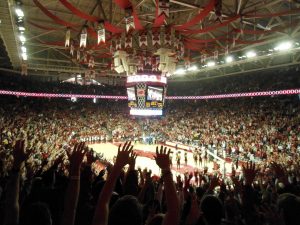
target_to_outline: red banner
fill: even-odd
[[[95,16],[93,16],[89,15],[84,12],[81,11],[75,7],[70,3],[66,0],[59,0],[62,4],[72,12],[81,18],[82,18],[89,21],[93,22],[97,22],[102,19]]]
[[[153,26],[154,27],[159,27],[163,25],[165,20],[165,14],[159,15],[158,16],[159,10],[159,3],[158,1],[160,0],[156,0],[156,7],[155,20]]]
[[[107,21],[105,21],[104,24],[105,29],[113,33],[120,33],[124,32],[124,29],[122,29],[113,25]]]
[[[132,8],[132,14],[134,22],[135,28],[137,30],[142,30],[143,28],[143,26],[141,24],[140,19],[139,21],[138,15],[132,4],[129,0],[114,0],[117,5],[121,8],[125,10],[125,9]]]
[[[75,7],[70,3],[66,0],[58,0],[73,13],[77,16],[83,19],[93,22],[98,22],[102,19],[94,16],[89,15]],[[122,29],[111,24],[107,21],[105,21],[104,24],[105,29],[113,33],[120,33],[124,32],[124,29]]]
[[[114,0],[114,1],[119,7],[123,9],[128,8],[132,6],[131,2],[128,0]]]
[[[210,1],[202,11],[192,19],[189,21],[181,25],[175,26],[173,27],[177,30],[182,30],[190,27],[194,25],[195,25],[201,21],[214,9],[215,5],[215,0],[210,0]]]

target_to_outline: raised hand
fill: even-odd
[[[13,153],[14,161],[13,165],[13,169],[18,170],[20,169],[23,163],[27,160],[29,156],[29,152],[27,153],[25,153],[25,141],[23,140],[17,140],[14,146]]]
[[[135,168],[136,161],[137,155],[137,154],[132,151],[130,155],[129,164],[129,170],[134,170]]]
[[[245,180],[245,184],[247,185],[251,185],[253,182],[258,171],[258,169],[256,169],[255,164],[251,162],[247,162],[246,167],[244,165],[242,166],[244,178]]]
[[[159,152],[159,148],[157,145],[156,150],[156,156],[154,157],[157,165],[163,170],[170,170],[170,163],[171,165],[170,158],[170,148],[167,152],[167,147],[163,147],[162,145]]]
[[[91,149],[92,150],[88,150],[86,154],[87,161],[87,165],[92,165],[92,164],[95,160],[95,158],[93,154],[93,150]]]
[[[116,159],[115,166],[122,168],[126,165],[130,163],[131,154],[133,147],[133,146],[129,140],[127,143],[126,141],[122,148],[122,145],[119,145],[117,158]]]
[[[78,174],[80,172],[80,168],[84,157],[87,151],[87,149],[85,146],[85,142],[79,142],[81,143],[76,143],[71,154],[68,151],[67,153],[70,163],[70,175],[74,174],[74,173]]]
[[[213,176],[210,181],[209,190],[213,191],[211,190],[213,190],[218,186],[220,186],[220,178],[217,176]]]
[[[272,162],[271,165],[271,169],[272,169],[274,173],[276,178],[278,178],[279,181],[284,183],[286,185],[289,183],[288,178],[287,174],[286,176],[286,171],[282,166],[275,162]]]

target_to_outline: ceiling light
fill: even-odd
[[[174,73],[175,74],[180,75],[184,75],[186,71],[182,68],[177,69]]]
[[[22,46],[21,49],[23,53],[26,53],[27,51],[26,47],[24,46]]]
[[[256,56],[256,53],[253,51],[249,51],[251,52],[247,52],[246,55],[247,58],[252,58]]]
[[[18,8],[16,8],[15,11],[17,16],[20,17],[24,17],[24,13],[22,9]]]
[[[231,56],[227,56],[225,60],[226,60],[227,63],[229,63],[233,62],[233,57]]]
[[[26,53],[22,53],[22,57],[24,61],[25,60],[26,62],[27,58],[28,58]]]
[[[75,97],[71,97],[71,101],[73,102],[77,102],[77,98]]]
[[[23,43],[27,40],[26,39],[24,35],[20,35],[19,38],[22,43]]]
[[[215,66],[217,64],[213,61],[211,61],[207,63],[207,66],[210,67]]]
[[[17,28],[20,30],[18,31],[25,31],[25,27],[21,26]]]
[[[186,70],[191,71],[197,71],[198,69],[199,68],[195,65],[194,65],[190,67]]]
[[[290,42],[284,42],[282,43],[281,43],[273,49],[277,51],[282,51],[290,49],[292,47],[292,43]]]

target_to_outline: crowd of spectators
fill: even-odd
[[[15,97],[0,97],[0,224],[9,225],[48,225],[52,224],[89,225],[139,225],[146,224],[183,225],[252,224],[298,225],[300,221],[298,213],[300,209],[300,109],[298,96],[276,97],[267,97],[197,101],[167,101],[164,116],[159,118],[135,118],[128,115],[127,103],[123,101],[100,101],[94,104],[86,100],[80,100],[75,103],[65,99],[46,99]],[[82,140],[95,141],[143,141],[147,137],[153,137],[157,142],[172,141],[192,145],[202,150],[213,151],[225,151],[227,155],[250,162],[242,166],[242,174],[236,174],[237,168],[233,166],[230,177],[220,177],[218,171],[209,175],[206,169],[201,167],[193,173],[173,177],[170,168],[170,154],[167,148],[157,148],[155,160],[162,173],[154,175],[148,170],[135,167],[136,154],[132,152],[133,143],[127,142],[120,147],[115,162],[107,162],[104,155],[98,155],[86,146]],[[97,160],[107,167],[101,171],[96,170]],[[48,83],[47,90],[52,91],[52,84]]]

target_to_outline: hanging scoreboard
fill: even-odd
[[[163,114],[163,110],[166,92],[167,82],[167,78],[163,76],[157,75],[136,75],[132,76],[127,76],[127,85],[128,105],[130,109],[130,115],[147,116],[159,116]]]

